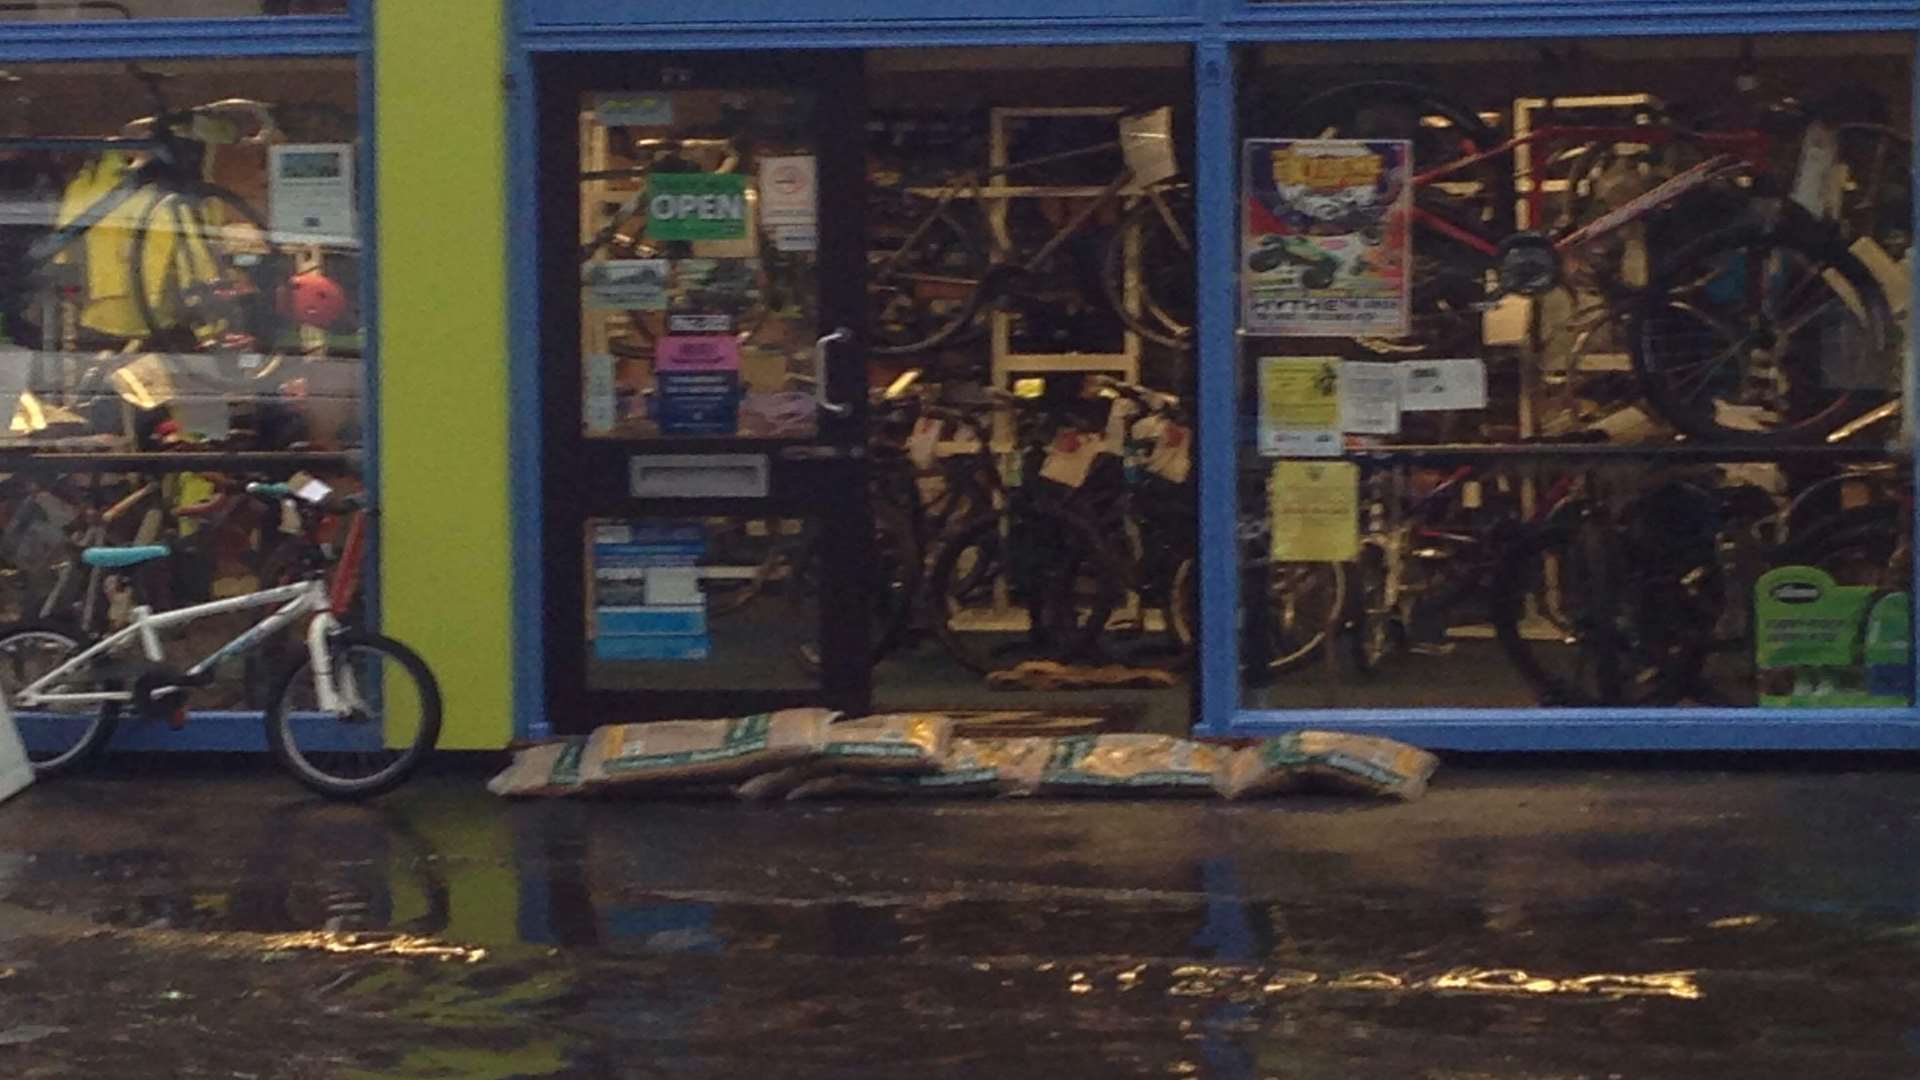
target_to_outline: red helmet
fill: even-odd
[[[333,280],[318,270],[310,270],[295,275],[280,290],[278,304],[281,314],[303,324],[328,329],[340,322],[347,313],[349,305],[345,291]]]

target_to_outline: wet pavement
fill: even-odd
[[[1059,802],[751,806],[649,802],[499,803],[471,776],[428,777],[372,808],[317,805],[273,773],[169,768],[47,783],[0,807],[0,1076],[12,1078],[1000,1077],[1447,1078],[1899,1078],[1920,1076],[1920,789],[1913,770],[1801,773],[1450,768],[1415,805],[1303,799],[1258,804]]]

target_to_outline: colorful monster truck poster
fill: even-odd
[[[1245,141],[1241,267],[1243,329],[1249,334],[1279,336],[1405,336],[1409,331],[1411,143],[1403,140],[1255,140]]]

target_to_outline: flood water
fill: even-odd
[[[500,803],[472,777],[432,777],[371,808],[316,805],[272,773],[164,770],[52,782],[0,806],[0,1075],[11,1077],[1148,1077],[1301,1078],[1918,1077],[1920,1063],[1920,787],[1912,773],[1443,771],[1427,800],[1404,806],[1313,799],[1243,805],[1133,802],[871,803],[772,807],[654,802]]]

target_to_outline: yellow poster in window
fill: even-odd
[[[1262,455],[1288,457],[1338,457],[1342,452],[1339,410],[1339,359],[1334,357],[1264,357],[1259,360],[1259,448]]]
[[[1337,562],[1355,559],[1359,546],[1359,468],[1350,462],[1279,461],[1273,464],[1269,479],[1268,502],[1270,518],[1271,558],[1277,561],[1302,562]]]

